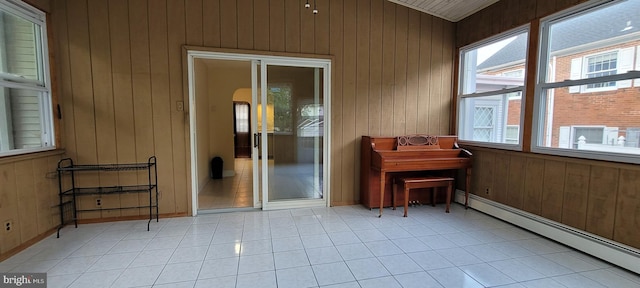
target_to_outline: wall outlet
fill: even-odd
[[[3,225],[3,228],[6,233],[13,231],[13,224],[11,219],[7,220],[6,220]]]
[[[487,187],[485,190],[485,194],[487,194],[487,195],[491,193],[491,188]]]
[[[96,198],[96,202],[95,203],[96,207],[101,207],[102,205],[102,199],[100,198]]]

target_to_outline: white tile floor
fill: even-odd
[[[0,272],[48,272],[48,287],[227,287],[385,287],[581,287],[640,287],[640,276],[591,257],[473,210],[465,210],[461,205],[452,205],[452,213],[445,214],[441,205],[435,208],[428,206],[410,208],[409,218],[401,217],[402,210],[387,210],[382,218],[377,218],[377,213],[356,205],[330,208],[227,213],[168,219],[152,222],[151,231],[146,232],[146,220],[82,225],[76,229],[70,226],[64,228],[59,239],[52,236],[0,263]]]

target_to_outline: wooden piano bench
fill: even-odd
[[[447,187],[446,202],[446,213],[449,213],[450,204],[453,187],[454,178],[448,177],[425,176],[423,177],[411,177],[403,178],[401,177],[393,179],[392,201],[393,209],[394,211],[396,208],[396,195],[398,186],[401,186],[404,192],[404,217],[407,217],[407,213],[409,200],[409,190],[417,188],[433,188],[432,195],[432,206],[435,206],[436,190],[439,187]]]

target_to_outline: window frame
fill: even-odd
[[[35,29],[39,28],[38,35],[34,38],[36,51],[35,59],[37,67],[38,80],[14,77],[9,73],[0,73],[0,89],[22,89],[38,93],[41,122],[41,137],[42,143],[41,147],[13,149],[5,151],[0,151],[0,158],[6,157],[53,150],[57,149],[55,125],[55,120],[53,116],[53,108],[54,104],[53,93],[51,85],[51,75],[49,59],[49,46],[48,31],[46,13],[32,6],[21,1],[7,1],[0,3],[0,8],[5,11],[33,24]]]
[[[587,84],[628,80],[632,82],[639,81],[640,71],[629,71],[623,74],[619,74],[573,80],[547,80],[548,67],[547,63],[550,55],[549,46],[550,27],[555,24],[571,17],[579,17],[599,9],[603,9],[621,2],[613,0],[600,0],[587,2],[548,16],[541,19],[539,33],[537,65],[537,76],[533,102],[534,103],[532,125],[531,151],[536,153],[568,157],[626,163],[640,164],[640,156],[628,153],[621,153],[553,147],[544,147],[545,121],[547,102],[546,92],[551,89],[568,88],[575,86],[580,86],[580,93],[596,92],[594,91],[585,91]],[[600,91],[608,91],[618,89],[619,82],[610,89]],[[620,49],[611,49],[594,54],[601,54]],[[585,76],[584,64],[580,75]]]
[[[512,37],[516,37],[523,33],[527,33],[528,37],[531,37],[531,29],[529,23],[509,30],[463,47],[458,50],[458,85],[456,93],[456,109],[455,130],[460,144],[481,147],[494,148],[508,150],[519,151],[523,151],[523,129],[519,129],[518,140],[518,144],[507,143],[478,141],[468,140],[460,138],[461,130],[466,127],[461,126],[467,121],[465,111],[468,110],[462,103],[466,98],[479,98],[493,96],[501,96],[506,100],[505,105],[508,110],[508,100],[520,100],[520,117],[519,126],[523,127],[525,119],[525,114],[524,116],[527,81],[526,82],[529,63],[527,57],[529,48],[527,42],[527,48],[525,52],[524,67],[505,71],[506,72],[524,69],[523,85],[515,87],[484,92],[463,94],[464,84],[465,64],[465,53]],[[504,122],[499,124],[504,126],[502,137],[504,141],[506,134],[506,116]],[[509,98],[509,94],[520,92],[520,97]]]

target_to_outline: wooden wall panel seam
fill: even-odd
[[[354,157],[355,161],[354,170],[354,176],[360,175],[360,148],[361,135],[369,135],[368,124],[370,118],[369,113],[369,100],[370,94],[369,90],[370,52],[369,40],[370,36],[370,22],[371,2],[368,0],[359,0],[356,4],[356,43],[355,47],[356,51],[356,78],[355,89],[356,93],[355,98],[355,142]],[[359,191],[359,182],[355,181],[354,190]]]
[[[97,163],[115,163],[117,158],[115,131],[115,113],[114,108],[111,52],[110,47],[109,15],[108,2],[100,1],[90,1],[88,4],[89,26],[89,35],[91,55],[91,66],[93,93],[95,109],[94,115],[96,128],[96,157]],[[112,183],[118,176],[112,173],[98,173],[98,179],[99,183]],[[103,203],[108,207],[119,201],[119,196],[111,195],[103,197]],[[118,211],[101,211],[102,216],[110,216],[116,214],[120,215]]]
[[[418,133],[417,128],[417,119],[419,111],[421,111],[417,106],[417,80],[415,75],[418,75],[418,60],[416,59],[419,55],[419,50],[417,50],[419,46],[419,31],[415,29],[420,27],[419,24],[420,17],[419,12],[409,8],[408,13],[407,38],[407,50],[406,55],[407,62],[406,71],[406,88],[405,109],[406,119],[405,134],[414,134]]]
[[[383,13],[382,51],[382,108],[382,119],[386,119],[388,121],[382,121],[381,126],[381,135],[386,136],[392,136],[394,132],[393,121],[389,121],[389,119],[394,119],[394,100],[395,96],[394,92],[395,88],[395,47],[394,43],[395,39],[396,11],[395,13],[396,5],[384,0]]]
[[[613,213],[612,238],[615,239],[617,223],[618,217],[618,209],[614,209]],[[619,184],[618,186],[615,195],[614,205],[617,207],[621,191],[620,193],[621,188]],[[618,174],[617,181],[615,182],[620,183],[621,183],[622,179],[622,171],[619,171]]]
[[[356,1],[347,0],[343,2],[343,25],[342,30],[344,36],[342,46],[343,59],[344,63],[343,67],[342,104],[342,126],[343,154],[349,156],[342,159],[343,171],[343,176],[349,179],[356,179],[355,174],[356,169],[355,164],[356,150],[355,146],[357,141],[352,141],[355,139],[356,125],[355,111],[357,73],[357,18],[357,12]],[[342,181],[342,191],[355,191],[355,181]],[[342,201],[351,201],[355,194],[343,194]]]
[[[74,109],[75,130],[85,131],[82,133],[75,133],[76,149],[77,154],[75,159],[76,163],[88,164],[97,162],[97,151],[95,117],[95,113],[94,88],[91,84],[93,81],[91,57],[91,51],[88,20],[89,17],[87,1],[80,0],[78,1],[68,1],[67,19],[69,30],[69,40],[72,45],[70,45],[71,89],[74,105],[78,105],[85,109]],[[88,175],[76,181],[82,185],[97,185],[99,181],[98,175]],[[100,212],[87,212],[79,215],[78,218],[89,217],[91,218],[100,217]],[[78,205],[86,207],[93,204],[89,199],[85,199],[78,202]]]
[[[163,174],[170,174],[173,161],[171,145],[167,139],[172,139],[172,132],[164,128],[171,125],[171,121],[170,117],[172,108],[168,87],[169,79],[169,73],[163,72],[169,69],[169,57],[167,14],[166,5],[158,5],[166,7],[164,10],[150,7],[149,12],[149,22],[155,24],[149,26],[150,60],[151,108],[153,123],[154,155],[159,159],[163,160],[163,165],[158,163],[158,173]],[[175,187],[173,177],[160,177],[158,184],[158,191],[162,190],[164,192],[160,206],[164,207],[165,213],[175,213],[177,200],[174,189],[169,189]],[[157,1],[167,1],[165,0],[154,0]]]
[[[406,78],[407,60],[406,56],[407,51],[407,30],[408,20],[407,18],[408,8],[401,6],[397,6],[395,11],[396,15],[395,29],[394,34],[395,44],[393,48],[395,52],[394,55],[394,66],[393,68],[395,72],[394,87],[394,100],[393,108],[394,120],[393,135],[402,135],[406,134],[406,115],[405,111],[406,105]]]
[[[434,65],[432,65],[430,86],[430,95],[441,95],[442,91],[441,89],[442,81],[441,72],[442,54],[442,43],[437,42],[442,40],[437,37],[434,41],[432,36],[431,63],[435,63],[435,67],[439,70],[434,71],[433,69]],[[440,117],[438,109],[434,109],[434,111],[430,111],[429,116],[429,122],[428,133],[437,134],[437,132],[431,132],[434,131],[439,131],[440,127]],[[441,36],[444,31],[442,25],[443,20],[434,17],[433,27],[432,28],[435,33],[431,35]],[[441,107],[441,97],[429,97],[430,101],[429,107]]]
[[[377,20],[383,15],[382,6],[382,0],[371,1],[370,7],[369,20],[369,74],[368,117],[368,133],[372,136],[380,136],[380,127],[382,119],[381,113],[382,107],[381,87],[382,83],[382,30],[383,30],[381,21]],[[378,18],[373,18],[377,16]]]
[[[73,108],[71,96],[70,73],[71,75],[69,59],[70,57],[68,45],[68,30],[66,10],[66,2],[55,1],[54,6],[54,12],[51,17],[54,22],[48,29],[55,29],[57,33],[54,33],[55,39],[48,45],[56,45],[58,48],[53,51],[59,56],[54,58],[57,60],[58,85],[60,97],[59,97],[62,113],[61,126],[60,124],[61,131],[56,132],[61,134],[62,146],[58,148],[66,148],[71,151],[65,152],[70,156],[75,156],[75,141],[75,129],[72,125],[76,122],[73,119]]]
[[[343,34],[343,0],[331,0],[330,9],[330,27],[329,50],[331,54],[335,55],[335,60],[332,64],[333,73],[332,90],[332,105],[331,109],[332,123],[338,123],[337,115],[341,115],[342,111],[342,97],[344,97],[342,92],[343,76],[343,49],[342,45],[344,37]],[[331,190],[332,192],[331,197],[332,201],[339,202],[343,201],[343,195],[345,192],[342,188],[343,177],[342,176],[342,164],[343,156],[342,149],[343,145],[342,140],[342,129],[341,125],[337,125],[331,129],[332,137],[332,149],[331,154],[333,158],[331,170],[332,184]]]
[[[420,44],[420,49],[422,52],[419,58],[420,63],[419,66],[420,71],[419,74],[420,78],[418,95],[431,95],[430,91],[431,85],[431,66],[432,60],[431,54],[432,46],[431,48],[432,32],[432,23],[434,18],[422,13],[421,18],[420,33],[421,37]],[[428,132],[430,126],[428,113],[421,113],[417,119],[418,123],[417,127],[418,131],[423,131]],[[431,97],[424,96],[419,98],[417,105],[420,107],[427,107]]]
[[[184,133],[186,125],[185,120],[187,113],[172,108],[170,113],[171,129],[172,163],[166,163],[163,159],[159,159],[158,165],[171,165],[171,168],[174,180],[174,190],[176,194],[175,209],[181,211],[191,211],[191,193],[186,192],[190,186],[185,172],[189,167],[190,159],[186,159],[187,151],[187,141],[188,133]],[[167,12],[167,25],[168,29],[173,29],[168,34],[167,39],[169,55],[173,56],[168,58],[169,72],[169,97],[172,105],[182,102],[184,107],[188,107],[189,103],[188,99],[183,98],[184,89],[183,80],[183,52],[182,46],[185,42],[186,34],[186,25],[184,19],[172,17],[170,15],[185,16],[185,14],[168,7]],[[219,11],[215,11],[219,15],[214,21],[218,26],[218,37],[213,37],[212,44],[220,46],[220,15]],[[219,5],[219,1],[210,0],[202,3],[214,3]],[[183,197],[177,197],[181,191],[185,191]],[[183,5],[178,5],[179,8],[185,9]],[[171,23],[174,18],[176,23]]]

